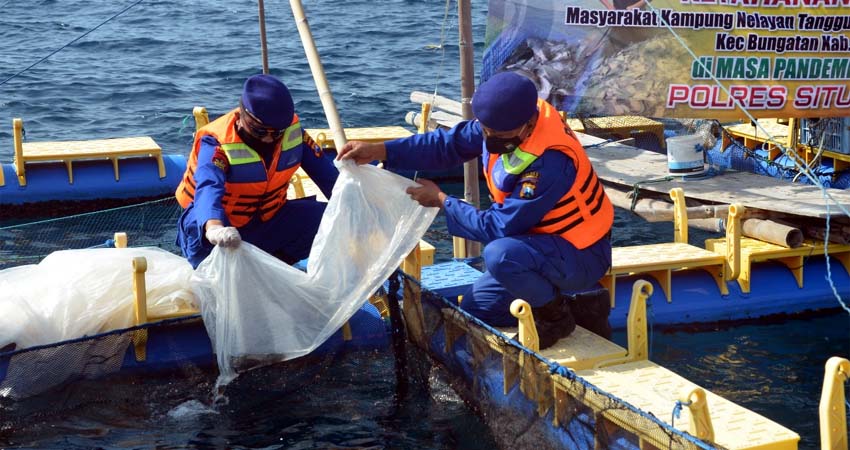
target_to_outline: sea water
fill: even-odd
[[[310,384],[287,386],[287,374],[270,367],[244,376],[230,389],[227,405],[208,406],[215,373],[190,367],[170,374],[78,382],[45,396],[18,403],[0,402],[0,448],[493,448],[493,437],[474,412],[451,390],[449,377],[411,348],[410,389],[398,391],[390,352],[342,355],[326,362]],[[141,135],[153,136],[167,154],[187,153],[191,145],[193,106],[205,106],[214,117],[236,106],[243,79],[262,70],[256,1],[213,0],[205,2],[74,0],[0,1],[0,162],[12,161],[11,118],[23,117],[29,141],[91,139]],[[319,0],[303,2],[344,127],[402,125],[405,113],[419,108],[408,100],[410,91],[435,92],[454,99],[460,97],[456,1],[418,0],[345,1]],[[651,359],[716,392],[802,434],[801,448],[818,449],[817,407],[825,362],[831,355],[850,356],[850,316],[839,310],[827,315],[741,324],[732,327],[673,330],[651,327]],[[265,0],[270,69],[290,86],[305,128],[327,126],[287,1]],[[614,243],[619,246],[671,240],[672,224],[649,224],[620,209],[615,220]],[[451,239],[440,216],[425,238],[437,246],[437,261],[451,259]],[[486,2],[472,1],[476,61],[480,61],[484,45]],[[462,184],[443,184],[445,191],[460,195]],[[691,232],[692,243],[698,243],[707,235]],[[614,338],[623,345],[626,336],[620,331]],[[59,48],[59,52],[24,71]],[[110,21],[110,17],[128,7],[127,11]],[[62,47],[91,30],[74,44]]]

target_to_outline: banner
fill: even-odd
[[[850,116],[850,0],[652,0],[511,0],[490,0],[482,81],[501,71],[514,71],[534,80],[540,97],[575,116],[638,115],[652,117],[743,119],[742,107],[755,117],[821,117]]]

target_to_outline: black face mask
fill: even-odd
[[[501,154],[511,153],[519,146],[522,141],[519,136],[514,136],[509,138],[493,137],[486,137],[486,146],[488,151],[492,153]]]
[[[277,141],[267,143],[255,137],[242,128],[237,127],[237,132],[242,141],[252,149],[264,155],[270,155],[276,147]]]

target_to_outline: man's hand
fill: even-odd
[[[386,160],[386,149],[383,143],[372,143],[360,141],[349,141],[338,151],[337,160],[343,160],[352,159],[358,165],[366,164],[376,160]]]
[[[214,245],[219,245],[223,247],[229,247],[233,248],[238,247],[241,242],[241,237],[239,231],[234,227],[225,227],[221,224],[207,223],[205,236],[210,243]]]
[[[442,208],[447,197],[434,182],[426,179],[420,179],[416,181],[421,184],[421,187],[409,187],[406,191],[411,197],[414,200],[426,207],[437,207]]]

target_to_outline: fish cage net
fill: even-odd
[[[161,248],[176,254],[181,253],[175,243],[177,228],[177,220],[182,210],[176,200],[171,197],[165,199],[146,202],[138,204],[71,216],[3,227],[0,227],[0,270],[26,264],[35,264],[51,253],[59,250],[114,246],[113,237],[116,232],[127,233],[129,246],[138,247],[152,246]]]
[[[463,398],[475,406],[503,448],[551,448],[554,442],[558,448],[584,448],[709,449],[718,448],[672,426],[651,413],[643,411],[612,394],[595,386],[575,372],[523,347],[513,338],[458,309],[457,302],[421,288],[415,280],[404,278],[405,293],[418,292],[421,296],[423,332],[430,354],[464,380],[453,384]],[[406,314],[409,337],[411,328],[410,319]],[[671,413],[676,405],[671,401]]]
[[[55,251],[115,246],[113,239],[116,232],[127,233],[128,245],[136,247],[158,247],[179,255],[179,248],[175,245],[176,225],[181,209],[175,199],[168,198],[133,205],[53,219],[0,227],[0,270],[37,263]],[[99,378],[118,371],[126,364],[125,358],[135,339],[147,336],[147,328],[154,326],[171,326],[169,321],[60,342],[55,344],[18,349],[13,345],[0,350],[0,398],[19,399],[41,394],[72,380]]]
[[[155,335],[180,334],[201,322],[198,315],[167,320],[56,343],[16,350],[0,349],[0,399],[19,400],[47,393],[69,382],[84,379],[98,379],[133,365],[144,366],[162,364],[162,361],[149,361],[145,352],[135,353],[134,344],[139,343],[144,347]],[[187,345],[182,352],[178,343],[168,343],[168,357],[177,367],[181,364],[195,366],[199,363],[193,357]],[[171,329],[167,334],[165,328]]]

